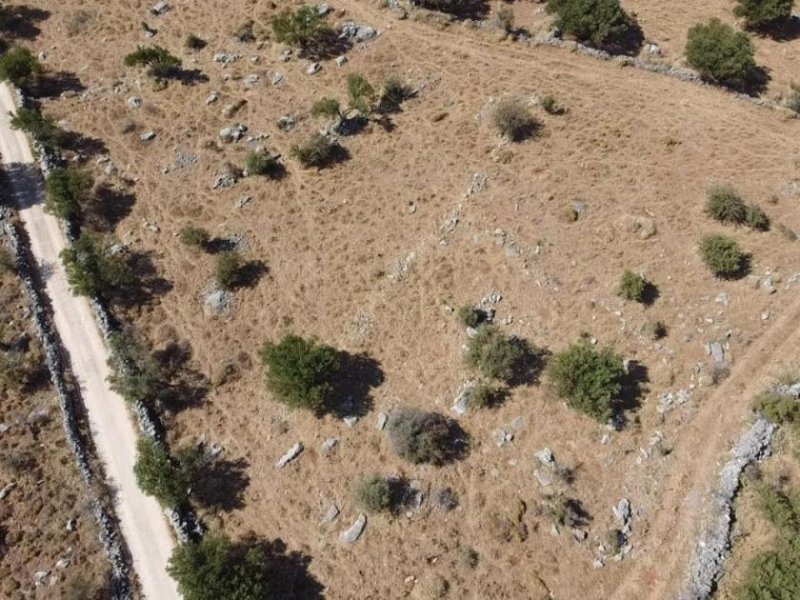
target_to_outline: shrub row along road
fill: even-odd
[[[59,256],[66,243],[57,219],[44,211],[41,185],[27,140],[23,134],[10,128],[10,114],[15,110],[12,92],[6,84],[0,84],[0,150],[20,216],[30,238],[32,252],[40,268],[53,309],[55,325],[67,354],[87,411],[92,437],[110,483],[116,492],[116,513],[145,597],[154,600],[167,600],[179,598],[175,583],[166,573],[166,563],[175,543],[164,515],[155,500],[143,494],[137,486],[133,472],[137,434],[123,398],[111,390],[108,383],[109,368],[107,364],[108,352],[87,299],[71,295]]]

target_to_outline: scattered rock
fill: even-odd
[[[708,345],[708,352],[716,363],[721,364],[725,364],[725,351],[722,345],[718,342],[713,342]]]
[[[219,132],[219,137],[222,142],[227,143],[231,143],[239,141],[247,130],[248,128],[244,125],[240,123],[236,123],[235,125],[222,128]]]
[[[575,539],[580,542],[584,541],[588,536],[587,532],[584,530],[577,528],[573,528],[571,531]]]
[[[167,2],[162,0],[156,3],[149,11],[155,16],[160,16],[167,12],[170,8]]]
[[[797,400],[800,400],[800,382],[792,384],[779,384],[774,387],[774,392],[779,395]]]
[[[276,72],[273,76],[271,80],[272,87],[273,86],[280,86],[285,81],[285,77],[283,74]]]
[[[438,509],[444,512],[448,512],[456,508],[458,504],[455,494],[450,487],[443,487],[445,488],[440,488],[435,491],[432,496],[432,504]]]
[[[631,505],[629,499],[623,498],[611,509],[620,526],[620,528],[624,533],[629,524],[631,517]]]
[[[335,59],[335,62],[338,67],[341,67],[348,62],[348,58],[346,56],[342,55]]]
[[[139,109],[142,105],[142,98],[138,96],[132,96],[128,98],[127,103],[128,107],[132,109]]]
[[[352,544],[356,542],[362,534],[366,526],[367,518],[365,514],[361,513],[351,527],[345,531],[340,536],[340,542],[348,544]]]
[[[493,433],[494,440],[497,446],[501,448],[509,445],[513,442],[514,434],[510,432],[501,429],[497,430]]]
[[[156,138],[156,134],[155,132],[151,130],[141,134],[139,139],[143,142],[147,142],[151,141]]]
[[[327,524],[331,523],[336,520],[340,513],[340,509],[335,504],[331,504],[328,508],[323,516],[320,521],[320,524]]]
[[[225,66],[232,64],[240,59],[241,55],[233,53],[228,53],[220,52],[215,54],[213,60],[215,62],[223,64]]]
[[[34,572],[35,586],[40,586],[44,584],[46,579],[50,576],[51,571],[47,570],[41,570]]]
[[[290,115],[283,115],[277,119],[277,124],[280,129],[286,131],[291,129],[295,126],[296,122],[294,118]]]
[[[377,421],[377,430],[382,431],[385,427],[388,421],[388,416],[385,412],[381,412],[378,414]]]
[[[661,56],[662,52],[660,48],[657,44],[652,43],[645,45],[645,49],[648,55],[653,56]]]
[[[377,36],[378,32],[372,27],[365,25],[361,25],[353,21],[348,21],[342,24],[340,37],[345,38],[349,38],[357,42],[365,42]]]
[[[16,488],[16,483],[14,482],[10,482],[1,489],[0,490],[0,500],[4,500],[8,495],[12,489]]]
[[[205,295],[204,300],[204,304],[209,313],[216,316],[227,314],[231,309],[233,302],[233,296],[229,291],[220,289],[214,289]]]
[[[484,190],[488,181],[488,176],[483,173],[474,173],[469,185],[465,193],[465,198],[470,198],[475,195],[479,193]]]
[[[554,480],[553,475],[546,471],[541,471],[538,469],[534,469],[534,475],[539,483],[542,487],[546,487],[552,485]]]
[[[332,11],[332,9],[328,4],[322,3],[324,4],[320,4],[316,7],[319,15],[324,17]]]
[[[308,75],[314,75],[318,73],[321,69],[322,68],[320,63],[316,62],[314,62],[309,65],[306,71]]]
[[[304,449],[302,443],[298,442],[291,447],[276,463],[276,469],[280,469],[284,468],[287,464],[297,458],[301,453]]]
[[[237,200],[235,204],[235,208],[239,210],[243,209],[244,207],[252,201],[252,197],[250,196],[243,196]]]
[[[243,79],[243,83],[246,88],[252,88],[256,86],[261,78],[256,74],[250,74]]]
[[[66,531],[71,532],[72,532],[76,531],[77,527],[77,520],[73,518],[68,520],[65,527]]]
[[[321,447],[323,454],[329,454],[338,446],[339,442],[339,438],[328,438],[322,443]]]
[[[215,91],[213,91],[206,97],[205,102],[205,104],[208,105],[215,103],[219,100],[219,92]]]
[[[65,569],[70,565],[71,561],[69,558],[61,558],[55,563],[55,567],[61,570]]]
[[[728,296],[726,292],[722,292],[715,297],[715,302],[724,306],[728,306],[729,300]]]
[[[556,466],[556,463],[554,455],[552,451],[548,446],[544,448],[535,455],[543,465],[549,468],[554,470]]]

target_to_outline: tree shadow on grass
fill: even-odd
[[[203,469],[202,475],[194,484],[192,488],[192,494],[198,503],[205,507],[227,512],[238,509],[244,508],[244,493],[250,483],[250,478],[246,473],[249,463],[243,458],[232,460],[217,458]]]
[[[68,91],[77,93],[85,91],[86,87],[82,83],[80,79],[73,73],[62,71],[50,72],[40,77],[36,87],[36,96],[42,98],[55,98]]]
[[[23,5],[10,6],[0,7],[0,31],[7,37],[13,39],[20,39],[31,40],[36,38],[41,33],[41,29],[38,27],[37,23],[47,20],[51,15],[50,11]]]
[[[94,198],[85,217],[87,224],[94,230],[108,233],[112,233],[123,219],[129,216],[136,202],[136,198],[134,194],[111,186],[104,183],[99,186],[95,193]]]
[[[151,252],[133,252],[128,257],[128,263],[134,273],[137,283],[115,290],[110,296],[113,304],[126,308],[131,308],[145,304],[165,295],[173,288],[173,284],[159,275],[157,270],[152,260]]]
[[[538,383],[545,366],[549,353],[547,350],[538,348],[525,339],[514,336],[509,339],[516,349],[518,358],[514,363],[511,377],[505,382],[511,387],[516,387],[526,385],[534,385]]]
[[[339,32],[335,30],[329,30],[318,35],[316,39],[299,52],[300,58],[312,60],[322,60],[334,58],[344,54],[350,50],[352,46],[352,42],[346,37],[341,37]]]
[[[641,296],[641,301],[643,305],[648,307],[653,305],[658,298],[660,297],[660,293],[657,286],[652,283],[648,281],[646,281]]]
[[[201,83],[205,83],[209,82],[209,77],[204,73],[198,69],[180,69],[174,74],[173,78],[185,86],[194,86]]]
[[[289,600],[321,600],[325,599],[324,588],[308,570],[312,558],[298,551],[289,551],[287,545],[280,539],[269,541],[257,537],[253,532],[243,538],[241,542],[235,546],[235,552],[242,554],[246,553],[249,549],[255,549],[261,553],[264,558],[271,586],[271,597]]]
[[[208,394],[210,388],[207,378],[189,365],[192,355],[192,349],[188,342],[171,342],[165,348],[153,352],[153,358],[161,369],[161,376],[165,383],[159,393],[159,400],[164,407],[172,411],[177,411],[199,406]]]
[[[440,12],[451,15],[457,19],[462,20],[482,20],[487,17],[490,11],[490,4],[485,0],[412,0],[413,4],[426,9]]]
[[[345,352],[340,352],[340,367],[332,383],[332,389],[323,407],[322,412],[332,414],[338,418],[350,416],[364,417],[372,408],[374,402],[370,391],[384,383],[384,374],[379,362],[365,354],[352,354]]]
[[[758,27],[752,29],[756,34],[768,37],[776,41],[782,42],[791,41],[800,38],[800,16],[793,15],[787,19],[779,19],[771,23]]]
[[[646,393],[647,389],[646,384],[649,383],[649,372],[647,367],[637,361],[631,360],[628,364],[627,372],[623,377],[621,381],[621,391],[613,407],[613,420],[618,429],[622,428],[628,420],[625,413],[628,411],[636,411],[640,406],[642,396]]]
[[[99,155],[108,153],[108,148],[103,140],[89,136],[73,131],[69,131],[63,133],[63,138],[62,145],[64,149],[72,151],[80,155],[84,160]]]
[[[641,26],[634,20],[630,27],[622,34],[613,37],[606,41],[600,48],[611,54],[615,55],[636,56],[641,50],[644,40],[644,35]]]
[[[240,267],[238,275],[237,288],[254,288],[262,278],[269,273],[269,269],[266,263],[260,260],[251,260],[246,262]]]

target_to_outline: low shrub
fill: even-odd
[[[753,408],[767,419],[777,424],[793,424],[800,425],[800,403],[794,399],[771,392],[764,392],[756,397],[753,404]]]
[[[200,50],[204,49],[207,45],[206,41],[194,34],[189,34],[185,40],[185,44],[186,48],[193,50]]]
[[[332,388],[332,381],[341,368],[341,355],[335,348],[321,344],[314,339],[306,339],[289,334],[276,344],[269,342],[265,343],[261,351],[261,359],[266,370],[267,386],[279,401],[293,407],[305,408],[318,413],[322,413]]]
[[[311,109],[311,115],[315,117],[340,118],[342,117],[341,106],[339,101],[333,98],[328,97],[324,97],[315,102]]]
[[[83,205],[88,201],[90,191],[94,183],[92,176],[88,173],[77,168],[71,166],[66,168],[58,167],[51,169],[46,180],[46,206],[51,213],[62,219],[71,219],[78,218],[81,214]]]
[[[321,134],[315,134],[304,144],[292,146],[291,153],[303,166],[322,168],[329,166],[338,160],[338,158],[341,153],[341,146],[326,136]]]
[[[458,320],[463,326],[471,328],[477,328],[485,319],[485,312],[481,309],[467,305],[461,306],[458,311]]]
[[[118,393],[128,402],[137,403],[152,404],[159,394],[168,384],[164,376],[161,363],[155,360],[148,347],[135,335],[128,330],[112,332],[109,337],[109,345],[111,352],[109,364],[112,370],[109,380],[112,389]]]
[[[457,439],[458,426],[442,414],[411,410],[400,410],[391,415],[386,426],[387,433],[395,451],[402,458],[414,464],[420,464],[425,463],[440,466],[460,457],[462,452],[458,445],[462,441]]]
[[[469,408],[473,409],[477,409],[495,406],[500,404],[507,394],[507,390],[502,387],[493,385],[486,382],[479,382],[470,392],[467,403]]]
[[[754,48],[747,35],[716,19],[711,19],[708,23],[696,25],[689,29],[685,52],[688,63],[700,72],[704,79],[714,81],[724,85],[736,88],[744,88],[751,82],[757,69],[754,57]]]
[[[625,270],[623,274],[617,291],[618,295],[630,301],[640,302],[644,302],[644,296],[647,286],[647,280],[641,275],[629,270]]]
[[[508,7],[503,6],[498,9],[496,17],[498,26],[500,29],[508,34],[514,32],[515,18],[513,10]]]
[[[112,246],[93,234],[85,233],[71,245],[65,248],[60,255],[65,268],[67,280],[73,292],[78,295],[93,297],[98,296],[106,298],[111,295],[121,293],[125,287],[132,285],[136,279],[124,256],[119,255],[113,251]]]
[[[51,117],[43,115],[38,108],[32,108],[20,107],[11,121],[12,127],[26,132],[41,143],[46,147],[52,149],[58,149],[63,145],[66,139],[65,132],[59,128]]]
[[[565,109],[559,105],[555,97],[549,95],[544,97],[539,101],[542,107],[548,114],[555,115],[560,115],[565,113]]]
[[[512,98],[507,98],[498,102],[492,114],[492,121],[498,133],[512,141],[517,142],[521,141],[535,134],[539,126],[538,122],[528,109],[524,102],[518,99]]]
[[[137,441],[137,456],[134,468],[134,472],[138,485],[145,493],[154,497],[165,507],[176,507],[183,503],[187,500],[192,482],[197,478],[201,465],[202,456],[198,450],[184,451],[180,457],[173,459],[167,450],[160,442],[148,437],[140,437]]]
[[[665,324],[659,320],[647,320],[642,326],[641,330],[643,335],[649,339],[655,341],[667,336],[668,330]]]
[[[136,51],[132,52],[125,56],[124,63],[127,66],[146,66],[148,75],[155,78],[167,78],[175,75],[181,65],[181,60],[171,54],[161,46],[154,45],[149,47],[145,47],[139,46]]]
[[[280,177],[283,173],[283,166],[277,157],[265,151],[250,151],[246,158],[245,167],[249,175],[256,175],[269,177],[275,179]]]
[[[210,233],[204,228],[188,226],[181,229],[179,236],[180,241],[185,245],[199,249],[204,249],[210,241]]]
[[[0,247],[0,273],[11,273],[16,272],[17,269],[15,256],[10,249],[4,247]]]
[[[582,41],[588,41],[601,46],[625,35],[633,25],[633,21],[622,8],[618,0],[548,0],[547,5],[548,12],[557,14],[556,27],[574,36]]]
[[[704,262],[714,275],[720,278],[734,278],[739,276],[747,270],[748,258],[735,240],[722,235],[709,235],[702,239],[700,245],[700,252]]]
[[[285,9],[271,18],[271,24],[276,42],[301,48],[304,52],[310,50],[333,32],[325,22],[316,6],[303,6],[295,10]]]
[[[347,82],[348,94],[351,107],[363,115],[368,116],[372,111],[372,107],[376,97],[376,93],[373,87],[364,75],[359,73],[350,73],[347,77]]]
[[[752,229],[759,231],[765,231],[769,230],[770,224],[769,218],[764,210],[758,205],[753,204],[747,206],[745,219],[745,223]]]
[[[409,94],[408,86],[403,83],[401,79],[395,76],[390,76],[384,83],[381,95],[379,101],[379,110],[384,113],[397,112],[400,108],[401,104],[405,101]]]
[[[518,363],[522,357],[521,347],[514,340],[504,335],[500,329],[493,325],[484,325],[479,328],[474,336],[469,340],[466,358],[467,362],[470,366],[479,370],[484,377],[509,382],[513,377]]]
[[[233,290],[241,284],[241,273],[243,264],[240,253],[233,251],[227,251],[219,254],[216,261],[215,274],[216,283],[220,288],[228,290]]]
[[[561,353],[556,354],[550,368],[550,375],[559,396],[564,399],[570,407],[603,422],[612,417],[617,398],[622,389],[622,382],[624,371],[622,358],[610,348],[596,349],[586,340],[582,339]]]
[[[398,501],[391,481],[383,477],[373,475],[360,481],[355,489],[355,495],[356,501],[362,508],[368,512],[374,513],[392,510]]]
[[[726,186],[714,186],[708,193],[705,211],[712,218],[720,222],[728,224],[739,224],[744,223],[747,217],[747,208],[744,202],[737,192],[733,188]]]

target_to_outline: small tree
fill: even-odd
[[[410,93],[407,85],[404,84],[401,79],[395,76],[390,76],[384,83],[382,92],[379,101],[379,110],[384,113],[396,112],[400,109],[400,105],[407,99]]]
[[[148,437],[140,437],[137,442],[137,458],[134,467],[134,472],[138,485],[145,493],[154,497],[165,507],[176,507],[183,503],[187,500],[192,482],[197,478],[201,466],[202,454],[197,450],[183,451],[178,458],[173,459],[167,450],[160,442]]]
[[[74,243],[63,250],[60,255],[65,267],[67,279],[74,294],[92,297],[106,297],[121,290],[120,288],[133,284],[135,280],[133,273],[124,258],[113,253],[110,246],[93,234],[84,233]]]
[[[195,248],[202,249],[206,247],[210,239],[210,234],[206,229],[192,226],[188,226],[181,229],[179,236],[181,242],[186,245]]]
[[[11,121],[12,127],[26,132],[42,144],[51,149],[56,149],[63,145],[65,138],[65,134],[55,123],[51,117],[43,115],[38,108],[32,108],[20,107]]]
[[[426,463],[440,466],[457,458],[460,454],[455,434],[456,430],[455,424],[444,416],[437,413],[430,413],[417,410],[401,410],[392,414],[386,426],[389,437],[396,453],[404,459],[414,464]]]
[[[219,287],[223,289],[230,290],[234,289],[241,284],[241,278],[242,262],[240,254],[234,251],[221,252],[217,257],[216,266],[216,282]]]
[[[267,565],[263,553],[255,548],[236,548],[225,536],[205,535],[200,542],[179,544],[173,552],[168,565],[168,572],[177,581],[180,593],[185,600],[241,600],[260,599],[269,600],[278,597],[269,581]]]
[[[458,319],[464,327],[477,328],[484,320],[486,315],[483,310],[473,307],[475,306],[465,305],[458,310]]]
[[[718,221],[728,224],[742,224],[746,219],[746,205],[737,192],[732,188],[728,186],[716,186],[709,190],[705,211],[708,215]]]
[[[624,375],[622,358],[609,347],[598,351],[587,340],[581,340],[555,356],[551,367],[550,374],[558,395],[564,399],[570,407],[586,414],[601,422],[607,421],[613,415],[613,407],[622,388],[621,382]]]
[[[685,53],[688,63],[700,72],[704,79],[715,81],[728,86],[739,88],[744,87],[751,81],[756,70],[753,46],[746,34],[737,31],[717,19],[711,19],[708,23],[696,25],[689,29]]]
[[[94,183],[93,179],[90,174],[75,167],[58,167],[51,170],[46,183],[47,198],[46,203],[48,210],[61,219],[71,219],[79,217],[83,206],[89,200],[89,193]]]
[[[515,17],[513,10],[505,6],[501,6],[497,12],[497,23],[499,28],[507,34],[512,33],[514,29]]]
[[[547,11],[557,15],[556,26],[582,41],[589,41],[597,45],[602,45],[627,33],[632,25],[632,20],[621,7],[618,0],[548,0]]]
[[[647,280],[641,275],[629,270],[625,270],[623,274],[617,291],[618,295],[628,300],[638,302],[643,302],[645,293],[647,286]]]
[[[305,339],[299,336],[287,335],[277,345],[270,342],[265,343],[261,351],[261,358],[266,370],[268,388],[275,396],[277,400],[290,406],[304,408],[321,413],[332,389],[332,382],[341,367],[341,355],[335,348],[321,344],[314,339]]]
[[[117,392],[128,402],[137,403],[151,404],[167,384],[164,380],[163,371],[160,363],[155,360],[146,345],[129,330],[112,332],[109,336],[109,344],[111,352],[109,364],[112,370],[109,380],[112,389]]]
[[[372,104],[374,103],[376,96],[375,90],[363,74],[355,73],[350,73],[347,78],[348,95],[351,107],[363,115],[368,116],[372,111]]]
[[[734,9],[735,16],[745,19],[745,24],[746,28],[753,29],[766,28],[787,20],[791,18],[794,0],[737,0],[737,4]]]
[[[313,117],[341,118],[342,116],[340,102],[334,98],[324,97],[315,102],[311,109],[311,113]]]
[[[377,475],[373,475],[360,481],[355,488],[355,497],[358,504],[365,510],[373,513],[390,510],[396,502],[393,486],[391,482],[385,478]]]
[[[535,133],[539,126],[538,122],[523,102],[515,98],[507,98],[499,101],[492,114],[492,120],[495,127],[500,134],[515,142],[521,141]]]
[[[303,166],[308,167],[313,166],[321,169],[330,165],[336,161],[341,150],[340,146],[325,135],[319,134],[314,134],[306,143],[299,145],[294,145],[291,149],[291,153]]]
[[[19,47],[15,47],[0,55],[0,80],[7,80],[16,86],[24,90],[28,90],[38,81],[38,77],[45,71],[36,58],[27,48]]]
[[[124,63],[127,66],[146,66],[148,75],[155,78],[165,78],[173,76],[181,65],[181,60],[171,54],[161,46],[155,45],[148,47],[138,47],[137,50],[125,56]]]
[[[548,114],[555,115],[561,115],[565,113],[565,109],[561,106],[559,104],[554,96],[549,95],[542,98],[540,102],[541,106]]]
[[[720,278],[733,278],[739,275],[747,268],[747,256],[741,249],[738,243],[733,239],[720,235],[709,235],[702,239],[700,245],[700,252],[703,260],[714,275]]]
[[[279,178],[283,172],[283,167],[278,158],[267,151],[252,151],[246,156],[245,167],[249,175],[253,175],[266,176],[272,178]]]
[[[277,42],[300,48],[304,50],[308,50],[326,36],[330,35],[332,31],[321,16],[316,6],[303,6],[294,11],[287,8],[271,18],[271,23],[274,35]]]
[[[745,223],[752,229],[759,231],[767,231],[770,227],[770,220],[766,213],[760,206],[753,204],[747,206],[745,219]]]
[[[487,378],[509,381],[513,378],[518,361],[522,358],[522,352],[520,346],[511,339],[503,334],[499,328],[493,325],[484,325],[479,328],[474,336],[469,340],[466,358],[468,364],[472,367],[478,369]]]

